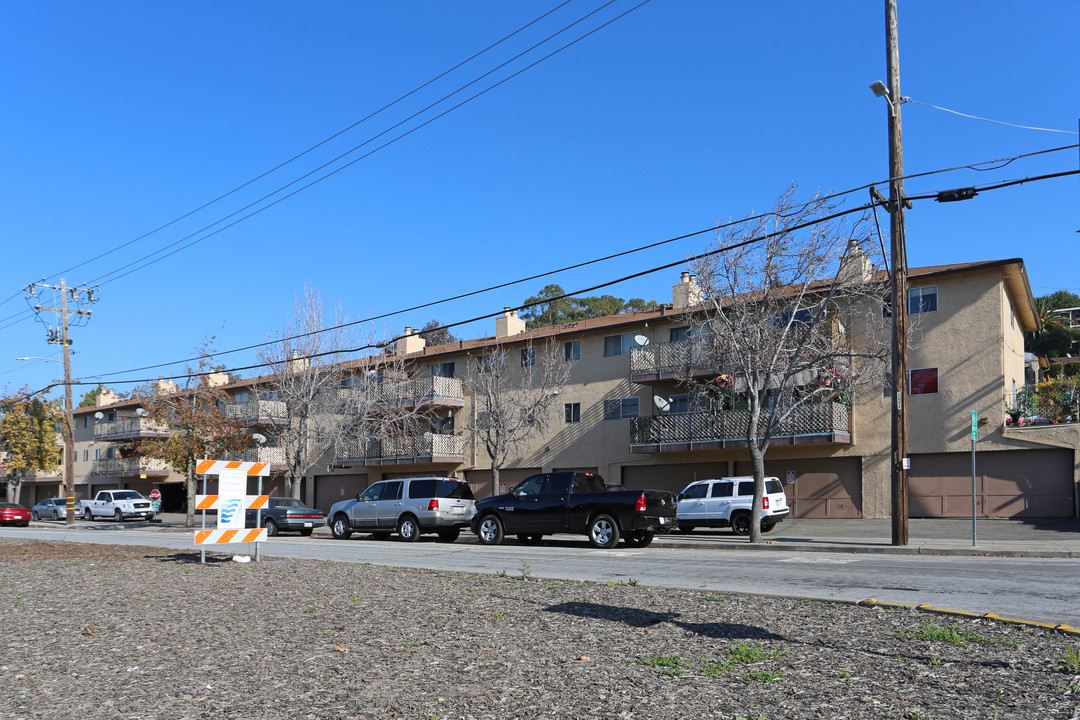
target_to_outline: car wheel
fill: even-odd
[[[651,531],[636,531],[628,534],[625,539],[625,543],[628,547],[635,548],[644,548],[651,544],[654,538],[655,533]]]
[[[118,508],[114,513],[113,517],[114,521],[118,523],[123,521],[123,514]]]
[[[265,527],[267,536],[273,537],[278,535],[278,527],[276,523],[273,519],[268,518],[264,522],[264,527]]]
[[[377,532],[373,532],[372,535],[373,539],[380,541],[384,541],[389,539],[393,533],[385,531],[379,531]]]
[[[518,542],[524,545],[537,545],[542,541],[543,535],[539,534],[518,534],[517,537]]]
[[[32,520],[36,521],[40,520],[39,514],[36,510],[32,510],[31,517]]]
[[[739,513],[731,517],[731,526],[734,533],[738,535],[749,535],[751,527],[751,518],[749,514],[745,513]]]
[[[416,542],[419,538],[421,533],[417,522],[415,518],[411,516],[404,516],[398,521],[397,532],[399,537],[402,541],[409,542]]]
[[[300,530],[301,537],[302,536],[307,537],[312,535],[313,533],[313,528],[305,528]]]
[[[439,541],[449,543],[455,542],[460,536],[460,528],[454,528],[452,529],[440,531],[438,534]]]
[[[491,545],[501,544],[504,538],[504,529],[500,519],[494,515],[487,515],[482,518],[477,526],[477,533],[479,540],[482,544]]]
[[[683,524],[678,525],[678,530],[680,533],[687,534],[692,533],[695,529],[695,525]]]
[[[347,539],[352,535],[346,515],[336,515],[331,525],[332,536],[336,539]]]
[[[774,524],[763,524],[761,529],[762,533],[767,533],[773,530],[775,526],[775,522]]]
[[[594,547],[605,549],[614,547],[619,542],[620,536],[618,527],[614,519],[607,515],[597,515],[590,523],[588,530],[589,540]]]
[[[91,510],[88,508],[84,510],[83,517],[84,521],[93,521],[94,518]]]

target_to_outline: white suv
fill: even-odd
[[[754,477],[731,477],[698,481],[690,484],[678,495],[677,525],[681,532],[688,533],[699,527],[731,527],[736,534],[749,535],[754,491]],[[762,514],[762,532],[768,532],[790,513],[781,481],[775,477],[766,477]]]

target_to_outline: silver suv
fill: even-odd
[[[678,495],[677,525],[681,532],[688,533],[699,527],[731,527],[736,534],[748,535],[751,527],[751,515],[754,493],[754,477],[731,477],[698,481],[690,484]],[[782,484],[776,477],[766,477],[762,514],[762,532],[768,532],[790,513]]]
[[[354,532],[370,532],[377,539],[387,539],[395,530],[402,541],[417,541],[422,533],[437,533],[440,541],[453,543],[458,537],[462,528],[467,527],[475,511],[474,497],[468,484],[452,478],[440,477],[417,477],[376,482],[353,499],[335,503],[331,508],[326,521],[335,539],[346,539]]]

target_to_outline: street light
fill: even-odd
[[[52,358],[43,357],[37,356],[29,356],[25,357],[20,357],[14,358],[18,361],[41,360],[45,360],[55,362],[62,364],[62,361]]]

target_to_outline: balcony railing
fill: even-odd
[[[707,412],[640,417],[632,420],[630,445],[632,450],[638,452],[657,452],[664,450],[713,449],[745,445],[746,429],[749,416],[749,410],[734,410],[715,413]],[[773,434],[773,441],[778,444],[793,444],[827,442],[850,443],[850,408],[839,401],[802,405]]]
[[[432,462],[461,462],[463,458],[463,448],[462,437],[458,435],[427,434],[388,440],[382,440],[371,438],[351,441],[337,454],[336,462],[371,464],[386,464]]]
[[[167,427],[148,418],[138,417],[121,419],[105,422],[99,422],[94,425],[94,439],[102,439],[134,438],[145,437],[162,437],[171,434]]]
[[[246,462],[267,463],[273,466],[284,466],[286,462],[285,449],[281,447],[259,447],[255,448],[250,448],[225,454],[224,460],[238,462]]]
[[[228,418],[250,423],[283,421],[286,417],[286,404],[282,401],[256,399],[243,402],[232,403],[223,405],[224,415]]]
[[[435,405],[461,407],[464,403],[464,393],[461,379],[437,376],[424,376],[402,381],[386,381],[375,386],[373,400],[379,402],[402,402],[408,406]],[[363,388],[346,387],[341,390],[346,399],[350,394],[360,394],[367,391]]]
[[[718,365],[712,356],[711,349],[700,342],[682,340],[648,345],[631,348],[630,373],[634,381],[655,380],[719,372]]]
[[[92,475],[108,477],[130,477],[142,474],[167,475],[170,468],[164,460],[153,458],[112,458],[110,459],[94,459],[92,467]]]
[[[1080,381],[1069,379],[1057,379],[1043,382],[1037,385],[1027,385],[1018,390],[1013,403],[1006,408],[1008,426],[1027,426],[1076,423],[1080,422]]]

